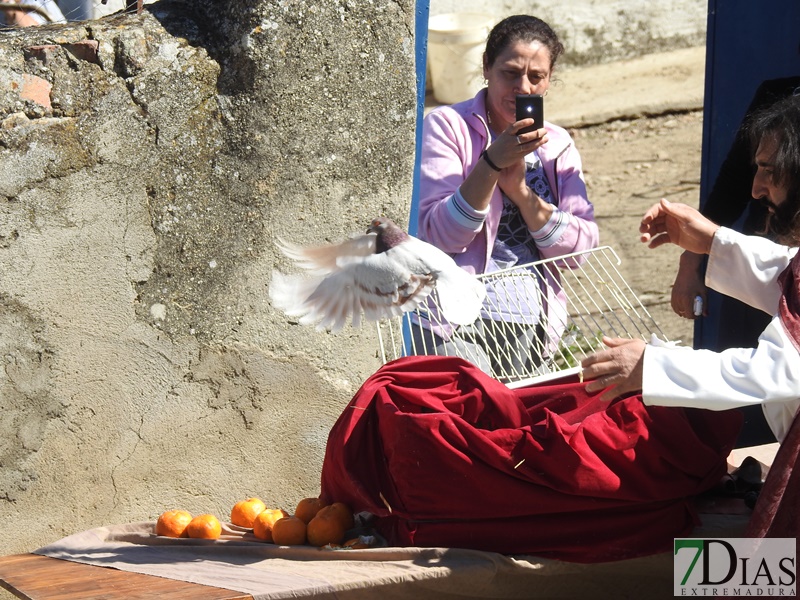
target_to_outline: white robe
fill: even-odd
[[[687,348],[672,348],[647,345],[644,355],[643,402],[648,405],[693,407],[714,410],[724,410],[751,404],[761,404],[766,420],[779,442],[783,440],[800,406],[800,355],[785,330],[777,313],[781,290],[776,280],[798,249],[779,245],[760,237],[744,235],[727,228],[720,228],[716,233],[712,243],[706,275],[707,286],[775,316],[760,336],[756,348],[738,348],[717,352]]]

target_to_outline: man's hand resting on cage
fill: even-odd
[[[595,353],[583,359],[581,364],[584,380],[591,380],[586,386],[586,392],[592,393],[605,389],[599,399],[603,401],[610,401],[632,392],[636,392],[642,390],[643,366],[643,359],[646,343],[640,339],[611,338],[604,336],[603,343],[607,349]]]

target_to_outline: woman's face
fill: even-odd
[[[487,81],[487,103],[493,126],[501,131],[515,121],[515,99],[517,94],[544,94],[549,89],[551,72],[551,57],[549,49],[538,41],[528,42],[519,41],[510,45],[498,55],[493,65],[484,67],[484,77]]]

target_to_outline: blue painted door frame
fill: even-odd
[[[418,220],[419,192],[421,145],[422,129],[422,123],[424,116],[426,93],[426,73],[427,57],[428,25],[430,6],[430,0],[417,0],[415,10],[415,52],[416,74],[417,111],[415,142],[415,161],[414,165],[412,199],[409,220],[409,231],[410,235],[416,235]]]
[[[763,82],[800,75],[800,0],[764,0],[758,3],[747,0],[708,0],[707,42],[700,199],[700,207],[704,207],[739,127],[756,92]],[[696,321],[694,338],[696,347],[716,349],[721,327],[735,327],[736,323],[720,323],[718,318],[720,297],[714,293],[709,299],[707,317]],[[736,227],[741,227],[741,219]]]

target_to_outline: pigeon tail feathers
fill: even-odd
[[[456,270],[450,270],[441,273],[436,287],[441,314],[446,320],[455,325],[467,325],[473,323],[479,316],[486,294],[486,289],[483,283],[474,276],[457,266]]]

